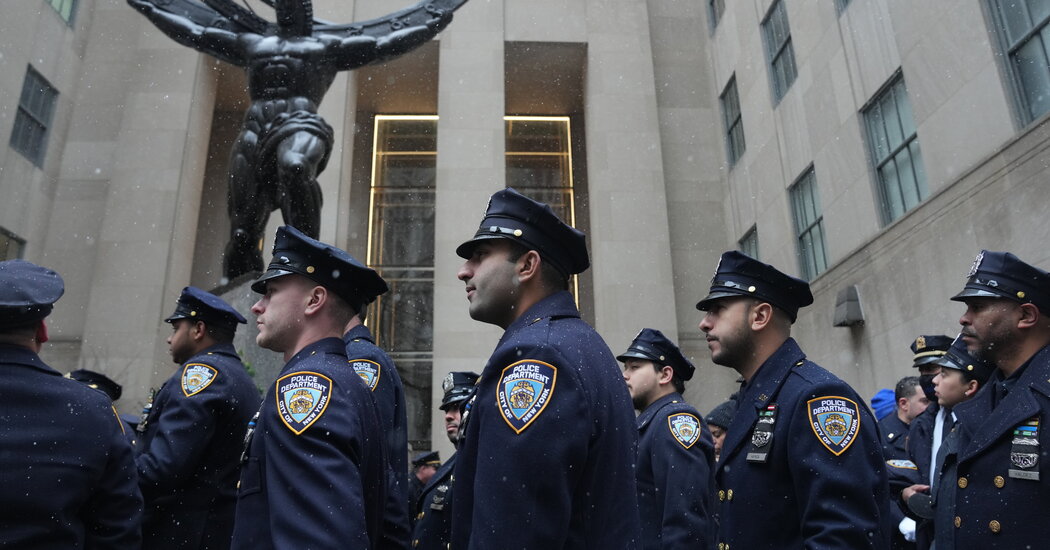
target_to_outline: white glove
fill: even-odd
[[[908,517],[904,517],[898,525],[899,532],[904,536],[906,541],[911,542],[915,542],[916,538],[916,521]]]

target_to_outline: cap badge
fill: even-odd
[[[973,262],[967,277],[968,278],[972,277],[976,275],[981,264],[984,258],[984,250],[978,253]]]
[[[444,378],[442,384],[442,389],[444,393],[448,393],[454,386],[454,376],[450,371]]]
[[[919,350],[925,349],[926,345],[925,337],[924,336],[920,336],[916,339],[915,343],[916,349]]]
[[[722,262],[722,258],[720,256],[718,263],[717,263],[713,274],[711,278],[712,285],[714,283],[717,278],[717,276],[719,272],[720,266]]]

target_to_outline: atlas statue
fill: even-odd
[[[276,22],[271,22],[230,0],[127,0],[130,5],[176,42],[245,69],[251,102],[229,160],[228,210],[231,226],[222,266],[227,279],[263,269],[261,242],[270,213],[279,208],[286,223],[317,239],[319,233],[322,193],[317,178],[328,162],[334,139],[332,127],[318,115],[318,107],[338,72],[398,57],[429,41],[451,21],[453,11],[467,0],[425,0],[412,7],[370,21],[347,24],[334,24],[314,19],[311,0],[263,0],[275,10]]]

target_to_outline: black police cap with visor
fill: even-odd
[[[985,298],[1008,299],[1022,304],[1029,303],[1034,304],[1045,315],[1050,315],[1050,273],[1026,263],[1011,253],[982,250],[976,257],[972,264],[964,289],[950,299],[954,301],[965,301],[971,298]]]
[[[988,380],[997,367],[993,364],[982,360],[970,354],[960,333],[952,343],[947,351],[938,361],[939,365],[945,368],[961,371],[967,380],[976,380],[982,385]]]
[[[920,335],[910,344],[910,348],[913,354],[913,367],[916,368],[922,366],[939,362],[952,344],[952,338],[945,335]]]
[[[64,293],[64,282],[61,276],[56,272],[24,260],[8,260],[0,262],[0,330],[28,325],[46,318],[53,309],[53,305]]]
[[[424,452],[418,453],[413,459],[411,464],[415,467],[419,467],[428,465],[437,467],[440,466],[440,456],[438,451],[432,451],[428,452]]]
[[[530,250],[536,250],[544,261],[550,263],[561,273],[567,276],[584,272],[590,266],[584,233],[563,222],[548,205],[528,198],[512,188],[507,188],[494,193],[490,198],[485,215],[474,237],[458,246],[455,252],[462,258],[469,259],[477,245],[487,240],[500,238],[517,242]]]
[[[230,330],[236,330],[238,324],[246,324],[246,319],[230,305],[217,296],[196,287],[190,286],[184,288],[177,302],[175,312],[163,321],[170,323],[180,319],[188,319],[194,321],[200,320],[207,324],[226,328]]]
[[[633,340],[627,351],[616,358],[623,363],[632,358],[655,362],[658,367],[671,366],[675,374],[684,381],[691,379],[696,368],[682,353],[678,347],[658,330],[644,327]]]
[[[736,250],[723,253],[711,282],[709,294],[695,305],[698,310],[707,311],[713,302],[719,299],[744,296],[754,298],[777,307],[786,313],[793,324],[797,318],[797,313],[800,308],[812,304],[814,300],[808,282],[785,274],[770,265],[763,263]]]
[[[439,410],[447,411],[453,405],[457,404],[469,397],[480,375],[474,372],[464,371],[455,371],[447,374],[442,383],[442,389],[444,393]]]
[[[116,401],[122,396],[122,386],[104,374],[84,369],[77,369],[65,375],[66,377],[80,382],[107,395],[111,401]]]
[[[388,285],[377,272],[361,263],[345,251],[311,238],[292,226],[281,226],[277,230],[273,251],[273,257],[265,272],[251,286],[252,290],[261,294],[265,294],[266,282],[272,279],[293,274],[301,275],[330,290],[343,299],[358,312],[377,297],[388,291]]]

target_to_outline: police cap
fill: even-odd
[[[659,366],[671,366],[675,374],[683,380],[691,379],[696,367],[684,356],[678,347],[658,330],[647,328],[643,328],[634,339],[626,351],[616,358],[623,363],[632,358],[640,359],[654,362]]]
[[[911,343],[910,348],[913,353],[913,367],[920,367],[920,366],[938,362],[943,355],[947,352],[952,343],[952,339],[948,336],[944,335],[920,335]]]
[[[484,217],[474,237],[457,247],[456,252],[462,258],[469,259],[475,247],[484,240],[498,238],[508,239],[519,243],[531,250],[536,250],[544,261],[549,262],[559,271],[567,276],[583,272],[590,266],[584,233],[563,222],[548,205],[524,196],[512,188],[507,188],[494,193],[491,197]]]
[[[78,369],[67,374],[66,377],[78,381],[106,394],[112,402],[118,400],[122,394],[122,386],[105,375],[97,372],[84,369]]]
[[[938,361],[942,367],[961,371],[967,380],[976,380],[982,385],[988,380],[996,368],[993,364],[982,360],[970,354],[960,333],[952,343],[948,350]]]
[[[813,303],[813,297],[806,281],[784,274],[772,266],[754,259],[738,251],[733,250],[723,253],[712,279],[708,296],[696,304],[697,310],[706,311],[714,301],[723,298],[743,296],[750,297],[772,304],[787,313],[792,323],[796,320],[798,310]]]
[[[445,411],[453,405],[462,401],[468,397],[480,375],[473,372],[449,372],[443,380],[442,387],[444,394],[439,409]]]
[[[277,230],[273,251],[273,257],[265,273],[251,285],[252,290],[260,294],[265,293],[265,281],[291,274],[299,274],[330,290],[345,300],[359,312],[363,307],[388,290],[387,284],[377,272],[361,263],[343,250],[311,238],[292,226],[281,226]]]
[[[208,324],[229,329],[235,331],[238,324],[243,324],[247,321],[242,315],[226,302],[217,296],[196,287],[190,286],[184,288],[177,302],[175,312],[163,321],[170,323],[180,319],[201,320]]]
[[[439,451],[433,451],[429,452],[418,453],[413,459],[411,464],[415,467],[419,467],[428,465],[439,466],[441,462],[440,463]]]
[[[1019,303],[1032,303],[1045,315],[1050,315],[1050,273],[1026,263],[1011,253],[982,250],[972,263],[968,278],[963,290],[950,299],[957,301],[964,301],[968,298],[980,297],[1009,299]]]
[[[30,324],[46,318],[53,309],[53,304],[64,294],[64,282],[60,275],[56,272],[24,260],[8,260],[0,262],[0,330]]]

